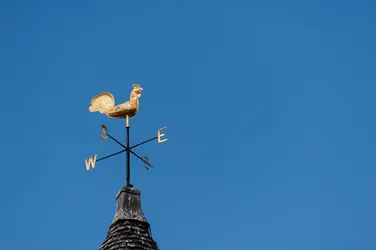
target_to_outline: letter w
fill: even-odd
[[[90,169],[90,165],[92,165],[92,168],[96,168],[95,167],[97,156],[97,155],[96,153],[93,160],[92,156],[89,157],[89,161],[86,157],[85,159],[86,169],[88,172]]]

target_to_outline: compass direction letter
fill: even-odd
[[[90,166],[92,166],[92,168],[96,168],[95,167],[97,156],[97,155],[96,153],[93,160],[92,156],[89,157],[89,159],[85,158],[86,170],[88,171],[90,170]]]
[[[103,140],[107,140],[108,138],[106,131],[107,131],[107,127],[103,124],[102,125],[102,130],[103,134],[100,135]]]
[[[163,134],[161,134],[160,131],[167,129],[167,127],[163,127],[163,128],[158,129],[158,143],[161,143],[166,141],[169,139],[162,139],[161,141],[161,137],[165,135]]]

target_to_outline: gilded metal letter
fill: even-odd
[[[103,134],[100,135],[103,140],[107,140],[108,138],[107,133],[106,135],[107,128],[103,123],[102,126],[102,130]]]
[[[90,169],[90,165],[92,165],[92,168],[96,168],[95,167],[97,156],[97,155],[96,153],[93,160],[92,156],[89,157],[89,159],[85,158],[86,170],[89,171]]]
[[[161,143],[166,141],[169,139],[162,139],[161,141],[161,137],[165,135],[163,134],[161,134],[160,131],[167,129],[167,127],[163,127],[163,128],[158,129],[158,143]]]

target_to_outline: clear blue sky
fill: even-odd
[[[101,123],[107,124],[109,133],[125,142],[124,123],[88,111],[91,98],[102,91],[113,92],[117,103],[127,100],[133,83],[140,83],[144,89],[140,102],[140,112],[131,122],[132,144],[156,135],[158,128],[167,125],[169,142],[163,144],[151,143],[136,149],[137,153],[148,156],[155,168],[148,173],[137,159],[132,158],[132,183],[142,191],[143,210],[151,225],[153,236],[162,250],[252,249],[263,250],[376,249],[376,201],[375,115],[376,65],[375,1],[139,1],[87,1],[26,1],[2,0],[0,4],[0,38],[1,128],[2,134],[0,188],[0,248],[8,250],[34,250],[97,249],[104,240],[115,211],[115,194],[125,182],[125,155],[100,162],[92,172],[85,172],[84,158],[97,152],[101,157],[121,149],[117,144],[110,141],[103,142],[99,136]]]

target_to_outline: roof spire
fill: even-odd
[[[109,229],[105,240],[99,250],[125,250],[129,249],[152,250],[159,250],[157,243],[153,239],[150,233],[150,225],[145,218],[141,207],[140,190],[129,187],[122,187],[117,195],[117,202],[115,215]]]

